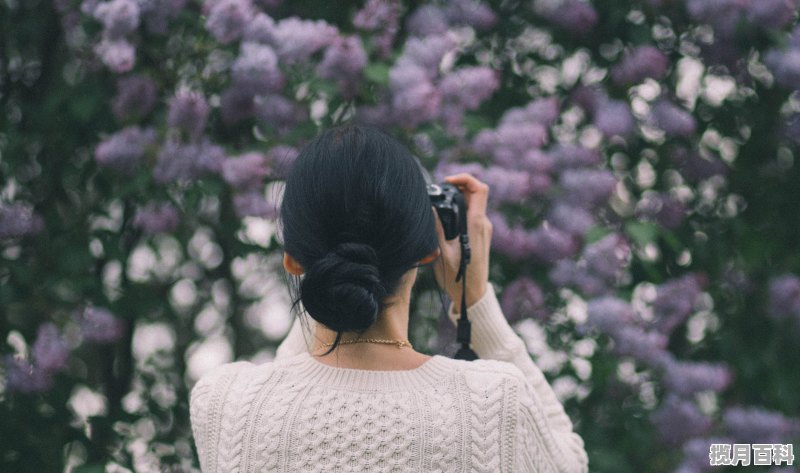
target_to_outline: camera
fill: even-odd
[[[452,184],[447,183],[436,184],[432,183],[427,185],[427,192],[432,204],[437,212],[442,224],[446,240],[450,240],[459,236],[462,225],[465,215],[466,207],[464,199],[460,190]]]
[[[446,240],[451,240],[462,234],[466,235],[466,202],[461,192],[455,185],[448,183],[434,183],[429,173],[422,164],[417,155],[413,157],[423,176],[427,187],[427,192],[431,202],[437,213],[442,224]]]

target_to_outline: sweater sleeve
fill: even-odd
[[[307,317],[309,327],[309,331],[306,331],[300,321],[300,316],[296,316],[290,329],[286,337],[276,350],[275,360],[291,357],[310,350],[311,345],[316,328],[316,321],[310,317]]]
[[[201,377],[190,390],[190,422],[202,473],[213,470],[211,463],[216,457],[216,445],[218,438],[218,418],[224,399],[224,391],[227,385],[239,370],[251,364],[243,361],[224,364],[213,369]]]
[[[529,453],[535,450],[533,443],[541,443],[558,463],[558,470],[565,473],[588,472],[588,459],[582,438],[573,431],[573,425],[541,371],[531,358],[524,341],[516,334],[504,316],[493,286],[489,283],[483,297],[467,308],[467,315],[471,325],[471,345],[481,359],[492,359],[511,363],[519,370],[514,372],[520,384],[519,410],[516,437],[516,460],[519,471],[536,471],[535,458],[530,458]],[[448,316],[455,325],[460,315],[451,303],[448,312]]]

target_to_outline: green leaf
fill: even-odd
[[[375,63],[373,64],[369,64],[365,69],[365,75],[368,80],[375,83],[379,84],[384,85],[388,84],[389,76],[389,69],[388,65],[380,63]]]
[[[105,465],[93,464],[91,465],[83,465],[79,466],[72,470],[75,473],[105,473]]]
[[[625,223],[625,231],[628,236],[641,245],[653,242],[659,236],[659,227],[653,223],[638,221],[630,221]]]
[[[612,229],[594,226],[587,231],[585,235],[585,240],[586,244],[590,244],[600,240],[612,232]]]

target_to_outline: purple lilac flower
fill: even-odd
[[[800,25],[793,28],[789,37],[789,41],[788,48],[800,48]]]
[[[286,133],[295,125],[308,118],[308,111],[303,105],[276,94],[255,97],[255,115],[260,121],[273,127],[281,133]]]
[[[690,182],[695,183],[716,175],[725,175],[728,171],[728,166],[717,157],[706,157],[693,150],[690,150],[684,147],[678,147],[671,151],[668,155],[670,159],[675,165],[680,172],[682,176]]]
[[[613,333],[614,347],[613,349],[614,353],[620,356],[629,356],[638,361],[652,367],[658,367],[666,365],[670,357],[666,350],[668,339],[665,335],[657,332],[643,330],[639,327],[635,326],[623,326]]]
[[[255,105],[254,96],[252,92],[236,86],[231,86],[224,90],[220,96],[220,105],[222,120],[228,126],[232,125],[242,120],[253,117],[255,113]]]
[[[719,392],[727,388],[733,380],[734,375],[730,367],[723,363],[691,362],[676,361],[671,359],[666,363],[663,381],[666,388],[671,392],[679,396],[689,397],[698,392],[710,390]]]
[[[274,220],[277,216],[279,212],[278,206],[266,200],[262,192],[255,190],[249,190],[234,195],[233,202],[235,213],[241,218],[248,216],[260,217]]]
[[[545,223],[531,232],[530,237],[533,244],[531,250],[532,254],[545,263],[553,263],[559,260],[576,254],[580,247],[578,239],[571,234],[549,225]]]
[[[701,43],[699,44],[702,57],[708,65],[721,65],[726,66],[731,73],[738,74],[742,72],[744,64],[741,54],[734,41],[726,40],[720,36],[720,40],[712,43]]]
[[[518,321],[529,317],[533,317],[539,320],[544,321],[548,318],[549,314],[545,306],[544,294],[538,285],[530,277],[522,276],[511,282],[504,290],[500,300],[503,311],[506,315],[510,323]]]
[[[397,0],[368,0],[363,8],[357,12],[353,20],[353,25],[357,28],[366,31],[381,31],[373,35],[373,43],[379,57],[384,58],[388,57],[391,52],[393,43],[399,29],[399,20],[402,7],[401,3]]]
[[[557,26],[561,28],[577,35],[583,35],[591,31],[597,23],[598,17],[596,10],[589,4],[580,0],[564,0],[554,7],[548,9],[542,13],[545,18]]]
[[[390,104],[385,102],[380,102],[375,105],[361,105],[357,107],[353,121],[356,123],[361,124],[386,128],[396,126],[395,113]]]
[[[284,145],[278,145],[269,150],[266,155],[267,161],[270,167],[273,171],[274,176],[279,179],[285,179],[294,161],[300,153],[296,148]]]
[[[585,295],[591,297],[597,297],[609,293],[610,288],[608,284],[600,278],[589,273],[586,269],[585,265],[572,260],[562,259],[557,262],[550,271],[548,275],[549,279],[556,285],[560,287],[574,287],[578,289]]]
[[[122,122],[132,119],[140,119],[147,115],[153,108],[157,101],[157,88],[155,82],[147,76],[142,74],[136,74],[121,78],[117,82],[117,93],[112,102],[112,111],[117,119]]]
[[[273,30],[275,26],[275,22],[274,19],[265,13],[259,12],[249,22],[245,28],[243,35],[243,42],[252,42],[264,44],[274,44]]]
[[[450,24],[457,25],[468,25],[480,31],[490,28],[496,24],[498,18],[491,8],[482,1],[472,0],[450,0],[444,4],[444,13]]]
[[[520,163],[531,150],[539,148],[548,141],[547,128],[541,124],[532,122],[524,123],[513,122],[502,124],[494,130],[481,130],[473,140],[472,146],[477,153],[491,155],[498,164],[509,167],[519,167]]]
[[[439,84],[439,88],[446,103],[453,103],[467,110],[473,110],[477,108],[496,91],[499,86],[499,78],[495,71],[487,67],[477,66],[457,69],[443,77]]]
[[[570,95],[570,102],[575,104],[589,114],[593,114],[597,106],[601,101],[608,100],[608,97],[606,93],[599,85],[585,86],[582,85],[575,88],[575,89]]]
[[[651,413],[650,419],[662,440],[675,446],[692,437],[706,434],[712,426],[711,420],[701,412],[693,402],[670,394],[664,399],[659,407]]]
[[[284,77],[278,66],[278,57],[271,46],[255,43],[242,43],[239,56],[232,66],[232,76],[235,86],[246,89],[253,94],[264,94],[281,90],[284,84]]]
[[[114,316],[108,309],[100,307],[88,307],[80,313],[78,320],[82,337],[86,341],[101,344],[113,343],[122,337],[126,329],[126,325],[125,321]]]
[[[254,152],[250,152],[236,157],[228,157],[222,164],[222,175],[224,180],[231,186],[238,189],[251,189],[260,187],[263,183],[263,178],[271,172],[265,156],[260,153]]]
[[[627,85],[640,83],[647,78],[652,78],[658,80],[665,76],[669,63],[667,57],[656,47],[647,45],[638,47],[625,54],[621,62],[612,68],[610,75],[613,82],[617,85]]]
[[[769,282],[768,294],[769,300],[769,315],[775,318],[780,319],[788,317],[796,317],[800,322],[800,279],[796,275],[787,273],[771,278]]]
[[[686,217],[686,208],[679,200],[667,193],[647,193],[637,204],[635,212],[638,218],[653,220],[663,227],[669,229],[675,229],[679,227]]]
[[[280,20],[275,26],[273,30],[274,45],[280,58],[288,63],[303,61],[322,48],[331,44],[338,35],[337,28],[321,20],[314,21],[310,20],[302,20],[295,16]]]
[[[445,176],[461,173],[468,173],[477,176],[481,175],[484,171],[484,167],[480,163],[472,162],[452,162],[440,160],[433,171],[433,177],[437,182],[441,182]],[[490,196],[494,190],[490,183]]]
[[[0,239],[15,238],[31,235],[38,233],[44,228],[44,220],[34,212],[31,205],[22,203],[12,203],[6,204],[0,203]]]
[[[57,372],[66,367],[70,350],[65,340],[56,325],[50,322],[47,322],[40,325],[37,330],[37,335],[34,343],[32,349],[33,358],[36,366],[40,369],[49,374]]]
[[[651,106],[651,119],[656,126],[664,131],[669,136],[681,136],[685,137],[690,136],[696,132],[696,123],[694,118],[688,111],[666,99],[661,99]]]
[[[681,473],[701,473],[711,471],[713,467],[709,465],[709,447],[713,444],[731,444],[736,443],[734,439],[727,437],[702,437],[698,438],[692,438],[686,441],[683,445],[682,450],[684,458],[676,472]]]
[[[560,114],[559,103],[555,97],[551,97],[533,100],[523,107],[514,107],[507,110],[501,118],[500,125],[511,124],[523,124],[533,122],[548,126],[552,125]]]
[[[614,282],[620,277],[622,272],[630,260],[631,252],[629,244],[624,235],[616,233],[611,233],[601,239],[586,246],[583,251],[582,258],[585,262],[588,270],[593,274],[610,282]]]
[[[750,1],[748,0],[686,0],[687,9],[691,18],[696,21],[708,23],[715,28],[715,36],[726,39],[732,38],[735,32],[736,25],[744,9]]]
[[[141,16],[145,19],[145,23],[149,31],[153,33],[162,35],[167,33],[167,23],[169,19],[175,18],[178,14],[186,5],[186,0],[138,0],[141,12]]]
[[[193,138],[198,137],[204,130],[210,110],[205,98],[201,92],[184,89],[180,89],[171,99],[169,105],[168,122],[169,126],[186,132]]]
[[[8,391],[24,393],[31,393],[44,392],[52,388],[53,384],[52,376],[44,370],[21,357],[10,354],[5,354],[4,359],[5,373]]]
[[[592,213],[583,208],[559,201],[557,201],[551,208],[547,215],[547,220],[556,227],[578,236],[584,236],[588,230],[594,226],[596,222]]]
[[[383,0],[367,0],[363,8],[356,13],[353,20],[353,25],[357,28],[366,31],[374,31],[380,29],[396,15],[396,11],[397,6],[395,2]]]
[[[795,17],[798,5],[797,0],[758,0],[748,2],[746,13],[748,20],[753,23],[765,28],[777,29],[781,29],[790,23]]]
[[[513,170],[497,166],[491,165],[477,173],[477,176],[491,188],[490,197],[495,203],[504,202],[513,202],[518,203],[530,197],[533,193],[533,189],[530,174],[524,171]]]
[[[211,172],[215,173],[219,171],[226,155],[222,148],[209,142],[207,138],[198,141],[187,144],[171,139],[164,143],[158,155],[156,164],[153,171],[155,181],[161,184],[177,181],[191,181]]]
[[[554,162],[552,156],[538,149],[527,150],[519,167],[535,174],[548,174],[552,172]]]
[[[555,171],[562,171],[566,169],[597,165],[601,163],[603,159],[599,152],[594,149],[590,149],[572,144],[560,144],[550,148],[549,153],[552,158]]]
[[[176,230],[180,222],[180,217],[178,211],[175,206],[168,202],[157,202],[153,201],[138,209],[133,220],[133,226],[140,229],[146,234],[170,233]]]
[[[115,73],[122,73],[127,72],[132,69],[135,63],[135,49],[133,45],[124,39],[112,40],[104,37],[96,46],[94,50],[104,64]]]
[[[599,205],[607,201],[618,181],[611,172],[603,169],[566,169],[561,175],[559,181],[563,189],[565,201],[577,206],[589,208]]]
[[[321,62],[317,68],[318,74],[322,77],[337,80],[341,91],[345,97],[352,97],[356,91],[358,81],[367,63],[368,59],[361,40],[358,36],[348,36],[346,37],[338,37],[327,48]]]
[[[793,47],[785,50],[772,49],[767,51],[764,56],[763,63],[770,69],[774,76],[777,83],[785,87],[793,89],[800,89],[800,47]]]
[[[630,251],[627,241],[621,235],[612,234],[585,247],[579,261],[560,261],[551,270],[549,276],[554,283],[561,286],[571,286],[579,288],[586,295],[595,297],[609,292],[617,282],[628,262],[630,257]]]
[[[688,274],[667,281],[656,287],[656,297],[652,304],[654,315],[653,325],[659,332],[669,335],[673,329],[682,323],[693,313],[696,302],[702,291],[701,278],[695,274]]]
[[[443,8],[433,5],[421,5],[406,19],[406,28],[411,35],[422,37],[433,35],[437,35],[445,33],[449,27],[448,19]]]
[[[94,12],[100,2],[97,0],[82,0],[80,7],[80,12],[87,16],[94,16]],[[54,5],[59,12],[64,13],[70,8],[70,2],[59,0],[55,2],[54,1]]]
[[[633,308],[629,303],[614,296],[607,295],[588,300],[587,306],[588,324],[604,333],[613,335],[619,331],[622,327],[627,326],[635,322],[637,318]]]
[[[135,171],[144,156],[146,151],[156,140],[156,132],[150,128],[143,129],[137,126],[129,126],[110,136],[97,145],[95,152],[95,160],[102,166],[107,167],[124,174],[129,174]]]
[[[784,443],[789,435],[797,435],[800,431],[800,420],[788,418],[778,412],[758,407],[731,406],[726,408],[722,415],[724,425],[728,433],[739,442],[760,443]]]
[[[522,259],[530,256],[536,243],[533,240],[533,236],[530,232],[518,225],[511,226],[503,215],[490,209],[487,214],[493,226],[492,247],[512,258]]]
[[[518,202],[525,199],[531,195],[532,191],[530,176],[527,172],[509,169],[494,165],[484,168],[480,163],[471,163],[449,162],[440,161],[434,172],[435,177],[440,180],[445,176],[460,173],[471,173],[490,186],[490,199],[493,203],[506,202]]]
[[[134,0],[111,0],[111,1],[100,3],[94,9],[93,14],[104,26],[104,32],[107,37],[111,39],[119,39],[137,29],[139,25],[140,15],[140,9],[138,3]]]
[[[634,117],[627,102],[619,100],[604,100],[599,103],[594,112],[593,123],[606,137],[616,136],[627,137],[635,130],[636,124]]]
[[[403,89],[394,91],[392,99],[392,109],[395,115],[396,120],[409,128],[413,128],[422,123],[436,119],[439,115],[441,108],[441,93],[429,82],[421,82]]]
[[[245,29],[255,14],[255,10],[250,0],[218,0],[213,3],[210,9],[206,23],[206,27],[219,42],[223,44],[227,44],[237,40],[243,35]]]
[[[400,60],[409,61],[420,66],[425,71],[429,78],[434,79],[439,73],[440,65],[445,55],[450,52],[456,50],[457,44],[451,36],[442,34],[444,35],[433,35],[422,38],[413,37],[407,40],[404,46]]]

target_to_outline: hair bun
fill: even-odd
[[[372,246],[363,243],[345,242],[337,245],[322,258],[313,263],[307,271],[301,283],[302,302],[305,308],[314,319],[335,331],[360,331],[369,328],[377,319],[382,300],[387,294],[380,277],[377,254]]]

